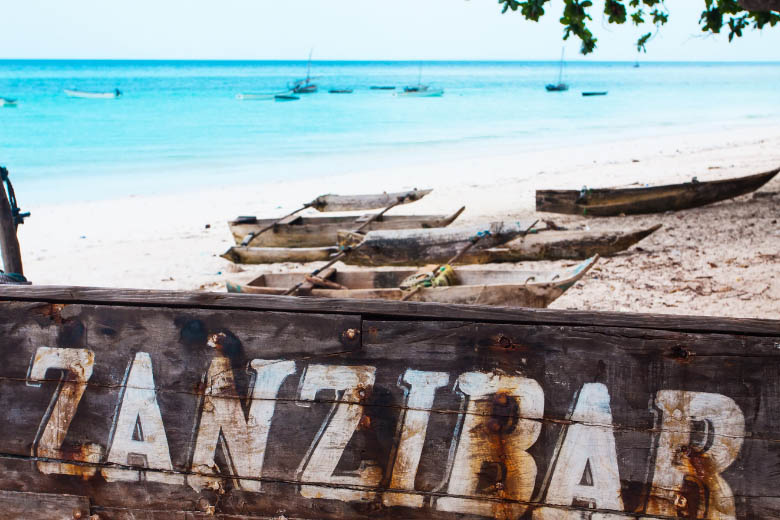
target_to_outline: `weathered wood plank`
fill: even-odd
[[[249,518],[577,518],[593,514],[593,518],[751,518],[752,512],[774,512],[780,465],[780,334],[776,322],[751,323],[736,331],[723,326],[719,332],[669,329],[657,316],[651,326],[640,327],[645,317],[630,314],[620,326],[578,322],[574,313],[565,324],[541,317],[530,323],[468,318],[470,308],[434,306],[402,307],[388,313],[346,312],[329,300],[330,312],[230,307],[199,305],[153,293],[122,294],[123,306],[93,300],[62,304],[24,298],[9,302],[0,302],[0,408],[6,411],[0,427],[0,490],[85,495],[100,518],[186,518],[212,514]],[[468,315],[457,319],[413,314],[434,307]]]
[[[27,493],[15,491],[0,490],[0,514],[3,518],[12,519],[39,520],[60,520],[87,519],[90,515],[90,503],[87,497],[59,494],[35,493]]]
[[[389,316],[412,316],[417,319],[463,320],[531,324],[588,325],[610,327],[629,327],[639,329],[660,329],[693,332],[716,333],[720,332],[772,336],[780,336],[780,321],[776,320],[674,315],[508,308],[411,302],[362,301],[331,299],[326,300],[289,297],[219,293],[168,291],[61,286],[34,286],[28,287],[0,286],[0,301],[33,301],[57,303],[86,303],[102,305],[126,305],[152,307],[252,310],[271,310],[304,313],[343,314],[359,314],[366,317]]]

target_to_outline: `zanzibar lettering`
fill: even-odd
[[[473,371],[457,374],[409,369],[399,375],[397,385],[404,395],[386,476],[378,464],[365,461],[358,470],[340,474],[336,468],[364,418],[364,404],[376,381],[376,367],[320,364],[281,360],[253,359],[246,368],[251,377],[246,395],[239,395],[233,366],[227,357],[214,357],[202,379],[202,393],[194,418],[189,470],[175,472],[158,398],[151,355],[138,351],[127,367],[105,447],[90,443],[75,453],[63,450],[63,444],[91,378],[96,359],[89,349],[39,347],[31,362],[26,384],[40,387],[50,369],[63,374],[42,419],[31,448],[40,472],[94,478],[98,472],[108,482],[144,480],[173,485],[217,489],[226,474],[244,491],[262,494],[269,435],[275,417],[283,415],[277,396],[286,379],[296,374],[300,377],[296,398],[284,406],[310,407],[324,397],[330,408],[310,445],[300,447],[300,462],[295,477],[298,493],[305,498],[350,501],[380,500],[384,506],[429,507],[439,511],[499,518],[517,518],[533,506],[534,520],[580,519],[582,509],[597,510],[586,517],[600,520],[625,518],[609,390],[603,383],[586,383],[572,396],[570,411],[546,468],[539,468],[529,450],[535,445],[544,426],[545,393],[538,381],[516,374]],[[652,484],[644,514],[674,517],[685,499],[680,491],[696,469],[696,457],[709,465],[704,498],[697,506],[696,518],[736,518],[734,495],[722,474],[738,457],[746,431],[743,413],[731,398],[719,394],[664,389],[650,398],[658,430],[650,472]],[[442,392],[453,392],[462,402],[455,428],[451,433],[449,459],[440,461],[445,476],[436,494],[415,489],[415,481],[423,456],[435,398]],[[499,476],[498,483],[487,489],[479,483],[486,471]],[[217,450],[224,454],[228,466],[217,464]],[[495,415],[496,406],[506,413]]]

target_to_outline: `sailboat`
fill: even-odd
[[[297,80],[289,86],[291,92],[295,94],[304,94],[315,93],[318,89],[317,85],[311,82],[310,70],[313,48],[310,52],[308,61],[306,78]]]
[[[562,76],[564,64],[564,54],[565,48],[562,48],[561,58],[560,63],[559,71],[559,75],[557,84],[547,84],[545,87],[548,92],[560,92],[569,90],[569,85],[562,82]]]
[[[417,85],[405,86],[403,91],[397,93],[396,96],[413,97],[438,97],[443,96],[444,90],[439,88],[432,88],[428,85],[424,85],[421,83],[422,63],[420,63],[418,77],[418,81]]]

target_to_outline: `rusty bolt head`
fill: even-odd
[[[89,520],[101,520],[101,518],[98,514],[94,514],[89,517]]]
[[[79,510],[74,510],[72,513],[72,517],[77,520],[79,520],[83,517],[83,513]]]
[[[508,402],[508,397],[506,393],[496,393],[494,399],[495,403],[503,406],[507,404]]]
[[[344,338],[351,341],[357,338],[359,334],[359,330],[354,328],[350,328],[345,331],[344,330],[343,336]]]
[[[502,428],[501,422],[495,419],[496,418],[492,418],[488,420],[487,425],[488,429],[492,432],[495,433],[499,432]]]
[[[210,507],[212,507],[208,499],[204,498],[200,498],[198,501],[198,508],[202,511],[207,512]]]

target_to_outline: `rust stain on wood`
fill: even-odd
[[[369,519],[533,518],[537,520],[588,515],[604,518],[767,518],[780,516],[776,499],[780,413],[780,351],[764,325],[760,332],[681,333],[675,329],[493,322],[420,319],[414,314],[383,319],[336,313],[326,314],[79,304],[69,311],[64,305],[0,302],[0,381],[0,406],[6,413],[0,424],[0,489],[87,496],[94,511],[67,507],[66,514],[99,514],[105,520],[127,518],[121,514],[236,518]],[[115,334],[99,333],[108,325]]]

